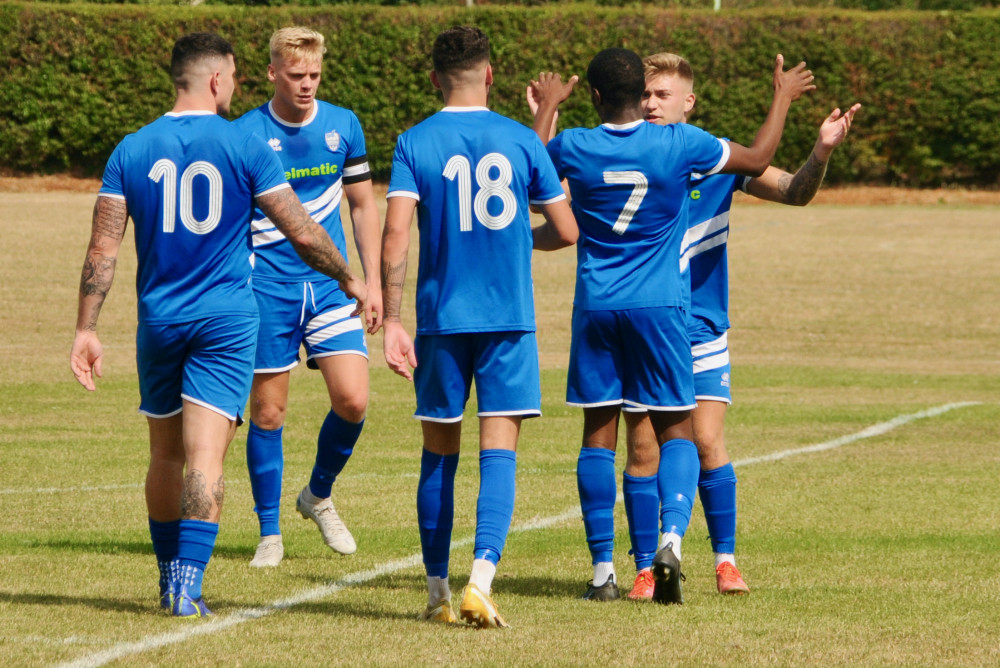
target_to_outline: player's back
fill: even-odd
[[[678,261],[680,245],[686,226],[688,176],[693,171],[711,172],[724,164],[727,150],[719,140],[691,126],[658,126],[641,121],[623,125],[606,124],[592,129],[576,129],[562,132],[548,146],[560,177],[569,180],[573,209],[580,227],[578,246],[578,275],[575,304],[583,309],[618,309],[685,305]]]
[[[417,293],[417,333],[445,333],[487,331],[533,331],[535,327],[531,275],[532,237],[528,203],[547,203],[563,197],[559,181],[540,141],[528,127],[483,108],[445,108],[400,136],[395,155],[389,196],[411,196],[417,198],[420,247]]]
[[[254,196],[284,184],[284,176],[276,159],[262,141],[237,129],[217,115],[206,111],[165,115],[124,139],[109,159],[101,194],[124,197],[134,224],[138,261],[137,284],[140,321],[155,323],[182,322],[207,316],[257,313],[250,285],[252,258],[249,224]]]

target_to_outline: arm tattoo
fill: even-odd
[[[384,260],[382,264],[383,304],[384,318],[390,320],[399,321],[400,317],[403,288],[405,278],[407,262],[405,258],[399,263],[393,266]]]
[[[181,500],[181,517],[185,519],[208,520],[211,513],[213,499],[207,492],[207,480],[201,471],[195,469],[188,472],[184,479]]]
[[[784,203],[799,206],[803,206],[812,200],[819,188],[824,178],[828,163],[817,158],[812,152],[807,160],[794,175],[785,174],[778,180]]]
[[[283,188],[279,190],[256,198],[257,203],[261,209],[290,242],[295,250],[307,265],[339,281],[347,280],[352,277],[347,263],[324,229],[313,221],[291,188]]]
[[[80,286],[81,306],[85,298],[94,297],[81,312],[81,319],[78,323],[83,329],[96,330],[98,316],[104,301],[112,284],[115,272],[117,250],[124,235],[128,217],[126,201],[105,197],[99,197],[94,207],[91,238],[81,275]]]

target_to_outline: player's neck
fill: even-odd
[[[489,87],[475,86],[477,87],[458,87],[447,89],[442,89],[444,104],[448,107],[488,107]]]
[[[187,91],[178,91],[175,104],[171,111],[174,113],[180,113],[194,111],[208,111],[217,114],[219,110],[214,96],[210,93],[205,93],[201,94]]]
[[[598,108],[597,110],[602,123],[606,123],[618,125],[624,125],[635,121],[645,119],[640,105],[635,105],[637,106],[611,110],[603,107]]]
[[[304,110],[292,105],[283,104],[279,98],[276,96],[271,99],[271,110],[280,120],[290,124],[300,124],[306,121],[312,114],[316,105],[315,99],[309,109]]]

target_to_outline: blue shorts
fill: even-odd
[[[250,315],[208,318],[186,323],[161,325],[139,324],[137,331],[137,362],[141,400],[139,412],[150,417],[163,418],[178,414],[182,409],[184,399],[216,411],[231,420],[240,420],[248,399],[252,382],[254,350],[257,338],[258,318]]]
[[[694,379],[696,400],[720,401],[728,404],[732,404],[730,384],[731,369],[727,333],[720,337],[701,343],[693,343],[692,348]]]
[[[436,422],[460,422],[474,378],[477,393],[479,417],[504,416],[536,417],[540,415],[541,400],[538,349],[534,332],[488,332],[442,335],[418,335],[414,341],[418,365],[413,372],[417,399],[416,418]]]
[[[567,386],[567,403],[585,408],[625,404],[623,410],[689,410],[695,407],[691,352],[683,310],[675,306],[635,309],[590,311],[573,308],[572,334]]]
[[[300,346],[305,345],[309,368],[316,368],[314,358],[345,354],[356,354],[367,358],[367,349],[361,317],[351,315],[355,308],[355,302],[348,299],[334,280],[313,282],[281,283],[254,279],[253,286],[261,317],[257,349],[254,365],[254,373],[273,373],[286,371],[298,365]]]

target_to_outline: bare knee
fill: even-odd
[[[285,420],[287,407],[286,403],[270,402],[264,401],[257,398],[252,398],[251,403],[251,419],[255,425],[261,429],[270,431],[278,429],[283,426]]]
[[[332,410],[340,417],[348,422],[359,423],[365,418],[367,409],[368,400],[367,393],[355,393],[357,394],[346,396],[342,396],[332,399],[331,404]]]

